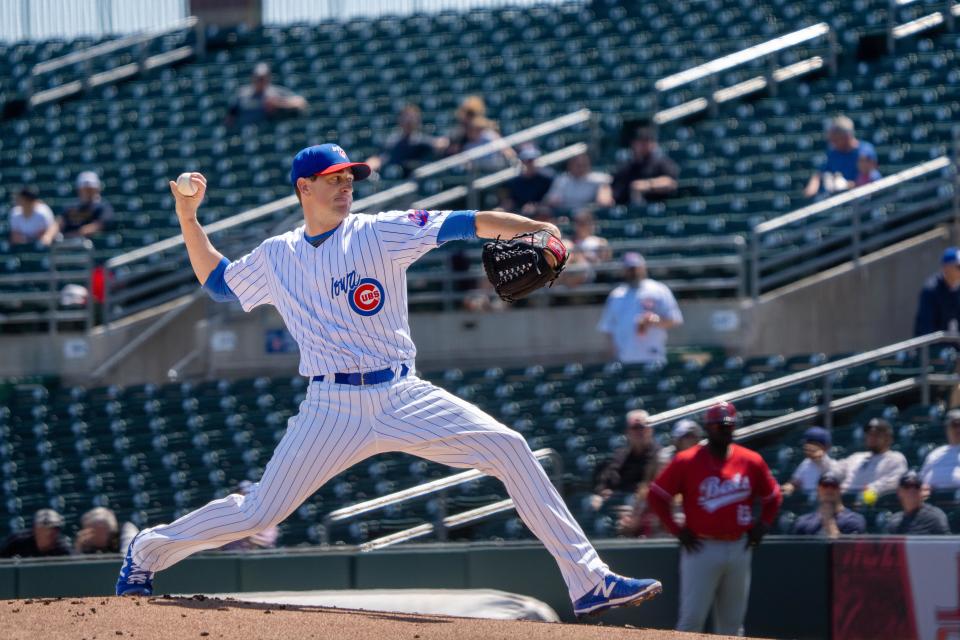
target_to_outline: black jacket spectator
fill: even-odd
[[[660,148],[652,131],[647,129],[639,129],[631,143],[632,159],[615,173],[612,184],[613,199],[619,204],[644,201],[649,202],[663,200],[672,196],[676,191],[679,168]]]
[[[549,191],[554,177],[552,171],[536,166],[536,159],[540,157],[540,152],[535,146],[525,145],[517,154],[522,163],[522,167],[518,175],[505,182],[501,191],[501,198],[500,205],[507,211],[519,212],[529,216],[534,212],[527,206],[539,204]]]
[[[69,540],[61,534],[57,538],[54,547],[41,552],[38,547],[32,530],[28,529],[10,535],[0,547],[0,558],[10,558],[19,556],[24,558],[31,557],[65,556],[71,554],[71,548]]]
[[[917,509],[910,513],[900,512],[893,514],[887,522],[887,533],[903,535],[945,535],[950,533],[947,516],[942,510],[932,505],[924,503]]]
[[[942,261],[942,272],[931,277],[925,284],[920,296],[915,320],[914,331],[915,336],[925,335],[934,331],[950,329],[953,321],[955,330],[960,322],[960,263],[957,247],[950,247],[944,254]]]

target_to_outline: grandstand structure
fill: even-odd
[[[189,346],[161,367],[178,373],[178,380],[119,384],[120,368],[166,330],[192,330],[198,319],[219,327],[236,319],[213,314],[198,296],[178,231],[166,180],[185,169],[203,170],[212,184],[200,216],[225,252],[239,255],[267,234],[296,225],[295,201],[286,179],[291,154],[312,141],[335,138],[357,158],[377,153],[404,101],[420,104],[428,132],[443,134],[461,97],[482,94],[506,141],[419,169],[410,180],[385,170],[378,181],[358,184],[358,209],[496,205],[495,187],[515,169],[483,176],[468,163],[498,146],[534,140],[548,152],[540,161],[549,166],[588,148],[597,166],[611,171],[623,158],[621,131],[643,119],[657,124],[662,147],[682,167],[678,196],[662,202],[597,210],[599,234],[610,240],[615,260],[599,269],[597,283],[575,291],[556,286],[531,302],[532,312],[547,304],[597,307],[616,281],[621,254],[639,249],[647,256],[652,276],[670,283],[683,304],[757,305],[788,287],[935,232],[959,220],[955,128],[960,110],[958,3],[707,0],[690,3],[578,2],[230,30],[205,30],[194,21],[144,37],[0,44],[11,74],[0,76],[0,200],[8,200],[19,183],[37,183],[54,210],[69,202],[76,173],[97,170],[119,215],[91,244],[41,252],[0,241],[0,338],[13,354],[15,340],[32,347],[55,333],[114,341],[66,375],[20,375],[0,384],[0,472],[3,502],[0,535],[23,528],[36,508],[54,507],[72,524],[90,506],[109,506],[139,526],[173,518],[258,477],[305,390],[306,380],[292,375],[232,376],[189,366],[200,357]],[[593,472],[622,441],[622,415],[632,408],[648,408],[664,443],[672,420],[699,412],[715,397],[734,398],[745,424],[737,436],[759,448],[780,481],[787,479],[802,455],[796,425],[825,421],[834,429],[834,458],[860,448],[864,423],[879,414],[896,423],[897,447],[915,467],[941,438],[945,386],[956,383],[955,336],[938,334],[858,355],[848,348],[742,355],[736,344],[688,343],[660,367],[620,365],[596,357],[521,366],[438,367],[423,374],[521,432],[543,454],[577,517],[594,536],[615,536],[615,503],[597,513],[583,506]],[[530,537],[495,481],[480,477],[446,485],[447,468],[401,454],[359,464],[326,485],[281,526],[281,544],[387,544],[419,536],[509,540]],[[879,151],[884,180],[812,204],[799,193],[822,154],[822,123],[837,112],[846,113]],[[309,115],[239,130],[223,123],[228,99],[261,60],[271,64],[277,83],[298,91],[313,105]],[[455,275],[448,268],[451,250],[444,246],[409,271],[412,310],[443,316],[459,308],[464,294],[456,279],[477,279],[480,267]],[[106,296],[101,307],[60,305],[63,284],[88,284],[94,267],[103,269]],[[886,495],[866,510],[871,531],[882,531],[895,499]],[[952,529],[960,534],[959,496],[949,491],[932,498],[950,511]],[[799,494],[785,504],[780,532],[811,505]],[[330,517],[346,505],[376,501],[380,510],[355,509],[349,518]],[[442,495],[421,489],[394,501],[394,493],[431,482],[443,485]],[[41,368],[21,357],[21,374],[39,374]]]

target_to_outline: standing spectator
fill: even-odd
[[[681,592],[678,631],[702,632],[708,612],[713,609],[714,632],[729,635],[741,634],[749,596],[752,552],[774,522],[782,499],[778,485],[760,455],[732,442],[737,412],[731,403],[720,402],[710,408],[704,417],[707,445],[698,444],[678,454],[650,485],[649,506],[659,517],[668,531],[679,538],[681,546],[680,567]],[[681,494],[685,525],[679,526],[670,510],[676,494]],[[760,520],[754,521],[753,506],[758,499],[762,504]]]
[[[40,199],[37,187],[33,186],[23,186],[18,191],[15,197],[15,203],[9,213],[10,239],[11,244],[29,244],[41,242],[47,237],[46,231],[54,224],[54,214],[48,205]]]
[[[230,104],[227,117],[227,126],[242,126],[259,123],[272,118],[293,113],[305,113],[308,105],[303,97],[282,86],[272,84],[272,78],[269,66],[262,62],[255,65],[250,84],[240,88]]]
[[[610,176],[604,173],[592,171],[590,156],[586,152],[568,159],[566,166],[566,171],[560,174],[553,182],[545,198],[545,203],[555,210],[568,211],[578,211],[590,206],[610,207],[614,204],[610,184]]]
[[[818,506],[816,510],[799,517],[794,524],[792,532],[795,535],[824,535],[830,538],[835,538],[842,534],[861,534],[866,532],[866,520],[861,514],[845,509],[841,499],[841,475],[834,472],[826,472],[820,478],[818,484]]]
[[[78,175],[77,182],[78,200],[63,211],[56,219],[55,224],[50,227],[45,234],[42,242],[49,244],[60,233],[64,238],[77,237],[91,237],[101,232],[105,224],[113,218],[113,208],[107,201],[102,198],[101,191],[102,186],[98,175],[91,171],[84,171]]]
[[[421,131],[422,117],[420,108],[414,104],[406,104],[398,116],[398,128],[388,137],[383,151],[379,155],[371,157],[367,161],[373,171],[381,171],[392,166],[398,167],[401,177],[406,178],[410,176],[415,169],[433,159],[435,151],[436,140]]]
[[[125,522],[121,528],[113,511],[104,507],[96,507],[83,514],[81,518],[81,528],[77,534],[75,544],[75,552],[79,554],[88,554],[105,552],[110,553],[118,553],[126,550],[129,543],[138,532],[136,526],[129,522]]]
[[[857,164],[858,174],[855,182],[855,186],[861,186],[879,180],[882,176],[878,168],[878,156],[876,150],[873,145],[864,143],[860,145]]]
[[[925,485],[934,490],[960,488],[960,409],[952,409],[945,415],[945,427],[947,444],[938,447],[929,453],[926,457],[921,468],[920,475]]]
[[[70,542],[61,532],[64,522],[62,516],[53,509],[40,509],[34,515],[32,529],[20,531],[9,536],[0,546],[0,558],[64,556],[71,554]]]
[[[649,413],[644,410],[633,410],[626,414],[625,434],[628,444],[614,452],[612,459],[598,474],[594,494],[591,498],[591,505],[596,511],[616,493],[627,494],[634,494],[640,485],[649,483],[656,474],[658,467],[658,447],[653,435],[653,430],[649,423]]]
[[[516,176],[505,182],[500,191],[500,207],[507,211],[515,211],[536,219],[539,215],[538,206],[549,190],[554,178],[551,171],[537,166],[536,160],[540,157],[541,153],[537,147],[531,144],[522,146],[517,155],[521,163],[520,173]]]
[[[797,490],[809,495],[816,493],[820,476],[826,472],[841,472],[840,463],[832,459],[828,453],[831,446],[831,435],[825,428],[815,426],[805,430],[803,449],[806,458],[800,463],[788,482],[780,488],[785,496],[790,496]]]
[[[642,127],[637,130],[631,143],[632,159],[618,169],[613,178],[612,187],[613,197],[618,204],[624,204],[660,201],[670,197],[676,193],[679,170],[677,166],[661,149],[658,145],[655,132],[651,128]]]
[[[900,477],[907,471],[908,466],[905,456],[900,452],[891,450],[893,439],[893,428],[889,422],[879,417],[870,420],[865,430],[865,443],[867,451],[854,453],[842,461],[842,467],[845,477],[842,487],[844,492],[856,492],[861,494],[861,500],[867,504],[872,504],[878,496],[892,492],[897,488]]]
[[[272,548],[276,547],[279,534],[278,526],[273,526],[248,537],[234,541],[220,548],[220,550],[231,551],[237,551]],[[248,494],[254,483],[244,480],[236,487],[232,493],[244,496]]]
[[[909,471],[901,477],[899,482],[898,497],[903,510],[891,516],[887,523],[886,532],[891,534],[904,535],[946,535],[950,533],[947,516],[942,510],[924,501],[923,489],[920,475],[913,471]]]
[[[671,444],[661,449],[661,453],[660,462],[661,466],[665,466],[674,459],[677,454],[690,448],[698,443],[703,437],[700,427],[696,421],[692,419],[686,418],[676,422],[671,433]]]
[[[639,253],[629,252],[624,255],[624,283],[616,287],[608,296],[602,316],[597,328],[610,337],[610,349],[618,360],[625,363],[666,363],[667,331],[683,324],[683,318],[674,296],[667,286],[648,277],[644,258]]]
[[[828,147],[826,160],[810,178],[804,190],[804,195],[810,199],[820,194],[829,194],[848,189],[855,184],[859,173],[858,166],[861,148],[874,148],[868,143],[859,141],[855,136],[854,124],[850,118],[842,115],[834,118],[827,128]]]
[[[915,319],[914,336],[921,336],[937,331],[958,331],[960,327],[960,249],[956,247],[948,247],[942,255],[940,272],[930,277],[925,284],[920,295]]]

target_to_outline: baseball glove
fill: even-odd
[[[482,259],[485,272],[500,298],[508,302],[513,302],[529,295],[536,290],[546,285],[551,285],[564,268],[567,260],[567,251],[561,240],[545,230],[521,234],[507,241],[499,239],[483,244]],[[556,260],[552,265],[548,259],[548,254]]]

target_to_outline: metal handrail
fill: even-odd
[[[512,510],[515,506],[513,500],[510,498],[442,518],[442,527],[446,530],[462,527],[506,511]],[[431,523],[425,523],[408,529],[395,532],[391,534],[360,544],[358,549],[362,552],[368,552],[429,535],[437,531],[437,526]]]
[[[825,22],[817,24],[722,57],[684,71],[676,73],[656,81],[655,90],[662,92],[668,91],[751,61],[778,52],[782,50],[814,39],[830,33],[830,27]]]
[[[322,520],[321,542],[325,544],[329,543],[329,528],[332,523],[343,522],[386,507],[447,490],[456,486],[487,476],[478,470],[473,469],[435,480],[333,511],[327,514]],[[548,448],[542,448],[533,452],[534,457],[539,460],[546,458],[553,460],[553,480],[556,485],[556,480],[562,473],[562,459],[555,450]]]
[[[649,418],[649,423],[653,426],[662,424],[701,412],[721,401],[733,402],[817,379],[841,370],[869,363],[903,351],[919,348],[924,349],[938,342],[948,342],[960,344],[960,335],[939,331],[927,335],[914,338],[814,367],[807,370],[750,386],[740,390],[725,393],[675,409],[655,414]],[[920,378],[925,378],[927,373],[924,367]]]

